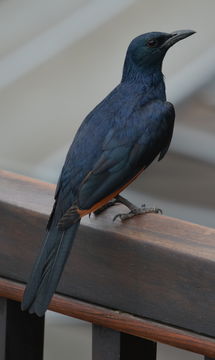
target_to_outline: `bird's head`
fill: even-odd
[[[195,31],[189,30],[178,30],[180,31],[175,31],[171,33],[157,32],[152,32],[141,35],[133,39],[128,48],[127,54],[126,58],[133,63],[139,68],[145,69],[149,67],[154,67],[154,65],[162,66],[161,65],[164,57],[168,49],[176,43],[181,40],[195,33]]]

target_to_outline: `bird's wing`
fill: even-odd
[[[102,109],[98,111],[97,109],[93,111],[85,118],[76,134],[72,144],[67,154],[64,165],[61,172],[56,189],[54,206],[47,225],[47,229],[49,229],[52,223],[57,223],[63,215],[73,204],[76,199],[79,187],[81,183],[86,176],[92,169],[100,156],[102,149],[102,145],[107,132],[108,132],[112,125],[113,124],[100,113],[106,110],[106,109]],[[108,117],[107,113],[106,117]]]
[[[106,197],[112,194],[130,182],[141,170],[145,168],[160,154],[159,160],[164,156],[169,146],[172,137],[175,115],[173,106],[169,103],[156,100],[152,102],[143,108],[135,111],[124,126],[117,129],[113,128],[108,132],[103,143],[102,152],[92,168],[84,179],[79,189],[78,200],[78,207],[81,209],[89,209]]]
[[[154,159],[157,156],[163,157],[169,145],[172,135],[174,123],[174,107],[169,103],[158,100],[152,102],[137,110],[125,121],[115,121],[115,126],[95,126],[94,133],[90,124],[85,125],[77,135],[68,154],[60,179],[56,196],[56,200],[53,211],[48,224],[48,229],[53,221],[58,223],[60,219],[63,227],[67,222],[71,207],[76,204],[80,209],[90,209],[92,206],[130,182],[140,171],[148,166]]]

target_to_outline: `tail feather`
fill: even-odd
[[[30,313],[35,313],[39,316],[43,316],[57,287],[61,275],[72,245],[80,222],[77,222],[68,229],[64,231],[59,230],[56,226],[51,228],[48,232],[39,256],[35,264],[24,294],[22,305],[22,310],[29,310]]]

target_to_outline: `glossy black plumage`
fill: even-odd
[[[80,221],[81,210],[90,210],[93,206],[112,194],[132,180],[141,170],[149,166],[155,158],[162,159],[168,149],[172,136],[175,116],[173,105],[166,102],[165,87],[161,68],[163,59],[168,48],[175,42],[192,34],[192,31],[182,31],[170,34],[154,32],[139,36],[132,41],[127,52],[123,72],[122,81],[86,118],[79,129],[69,150],[57,187],[54,207],[48,225],[48,233],[42,249],[34,268],[25,292],[22,309],[26,309],[39,315],[43,315],[56,288]]]

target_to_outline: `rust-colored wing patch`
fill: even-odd
[[[131,183],[141,174],[144,169],[143,169],[137,173],[132,179],[121,187],[102,199],[98,202],[94,204],[91,208],[87,209],[80,209],[76,206],[73,206],[68,209],[60,220],[58,224],[59,228],[63,230],[64,230],[69,227],[73,224],[80,220],[82,217],[95,211],[100,208],[114,198],[121,192]]]

